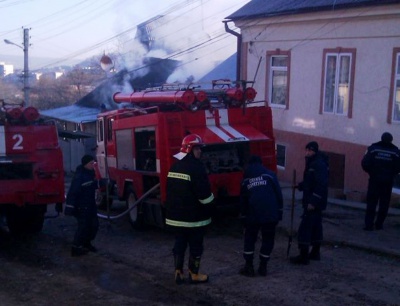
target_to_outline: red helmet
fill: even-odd
[[[191,135],[187,135],[182,141],[180,152],[185,153],[189,153],[191,152],[193,147],[198,146],[203,146],[205,145],[200,136],[196,134],[189,134]]]

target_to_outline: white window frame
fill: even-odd
[[[391,115],[392,123],[400,123],[400,53],[399,51],[396,55],[396,59],[394,75],[393,81],[394,81],[393,86],[393,90],[392,109],[392,113]],[[395,110],[397,109],[398,111]]]
[[[325,66],[325,72],[323,86],[324,86],[323,95],[323,106],[322,104],[324,114],[333,114],[343,116],[348,116],[349,112],[351,95],[350,97],[352,78],[352,64],[353,58],[352,53],[342,53],[328,52],[325,56],[324,62]],[[332,110],[327,110],[326,96],[327,80],[327,76],[329,72],[328,61],[328,57],[335,57],[336,59],[335,75],[334,84],[334,90]],[[350,58],[348,66],[347,84],[347,88],[344,88],[347,90],[346,97],[347,101],[348,102],[344,101],[342,107],[342,112],[339,111],[338,106],[338,101],[340,97],[340,88],[339,79],[342,73],[341,68],[341,59],[344,57],[348,57]]]
[[[287,55],[271,55],[270,57],[269,68],[269,78],[268,85],[269,91],[268,89],[269,95],[268,100],[271,107],[280,108],[287,108],[288,104],[288,84],[289,84],[288,80],[289,76],[288,68],[290,57]],[[285,93],[285,104],[283,104],[273,103],[273,90],[274,72],[286,72],[286,86],[284,91]],[[287,60],[287,65],[285,66],[273,66],[273,62],[274,58],[286,58]]]

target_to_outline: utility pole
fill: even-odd
[[[29,39],[29,29],[25,28],[23,30],[24,37],[23,46],[22,46],[11,41],[7,39],[4,39],[4,43],[16,46],[20,48],[24,51],[24,73],[23,71],[24,85],[23,91],[24,93],[24,101],[26,106],[30,106],[30,97],[29,92],[30,88],[29,85],[29,70],[28,59]]]
[[[26,106],[30,106],[30,96],[29,77],[29,68],[28,59],[29,39],[29,30],[28,28],[24,28],[24,44],[23,42],[24,59],[24,99]]]

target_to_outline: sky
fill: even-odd
[[[189,70],[191,62],[202,62],[215,63],[224,59],[236,52],[236,38],[231,34],[226,33],[222,20],[251,0],[0,0],[1,21],[0,32],[0,62],[4,62],[1,56],[10,55],[21,57],[20,65],[15,64],[16,68],[23,68],[23,29],[28,27],[30,36],[28,52],[29,56],[29,69],[33,70],[63,65],[72,61],[84,59],[94,56],[101,58],[101,55],[116,52],[129,55],[133,58],[137,55],[140,47],[136,45],[133,40],[136,33],[136,26],[158,15],[163,15],[168,17],[169,22],[153,30],[158,39],[162,39],[169,48],[169,53],[159,49],[158,57],[171,57],[186,63]],[[228,24],[231,29],[238,31],[232,22]],[[6,39],[20,46],[5,44]],[[45,61],[37,59],[45,57]]]

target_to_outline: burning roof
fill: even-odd
[[[109,109],[117,109],[119,105],[115,103],[112,98],[114,93],[118,91],[131,91],[143,89],[148,87],[155,86],[165,83],[177,66],[178,62],[174,60],[155,58],[145,58],[143,62],[144,66],[133,71],[123,70],[105,81],[91,92],[70,106],[41,111],[41,115],[66,121],[78,123],[85,122],[95,121],[98,113],[104,108]]]

